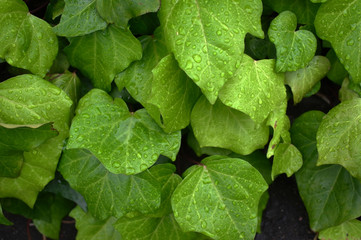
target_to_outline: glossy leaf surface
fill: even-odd
[[[356,240],[361,239],[361,223],[360,221],[355,219],[356,220],[351,220],[343,223],[337,226],[326,229],[321,231],[319,235],[319,239],[325,239],[342,240],[346,239],[351,240]]]
[[[302,167],[302,156],[301,154],[295,146],[289,143],[282,143],[277,146],[274,156],[272,168],[272,179],[273,179],[278,175],[283,173],[287,173],[287,177],[290,177]]]

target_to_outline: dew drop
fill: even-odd
[[[36,36],[38,40],[41,40],[43,37],[42,33],[37,33]]]
[[[223,35],[222,34],[222,31],[220,30],[219,30],[215,33],[219,36]]]
[[[354,40],[353,39],[349,39],[351,40],[347,41],[347,45],[349,46],[353,46],[354,44]]]
[[[189,70],[193,68],[193,63],[189,60],[188,59],[185,69],[188,70]]]
[[[204,221],[201,222],[201,226],[204,230],[207,226],[207,223]]]
[[[201,56],[197,54],[193,55],[193,58],[195,62],[200,63],[202,60]]]

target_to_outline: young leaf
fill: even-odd
[[[219,98],[225,105],[245,113],[251,117],[255,122],[262,123],[267,117],[271,111],[279,106],[282,101],[285,101],[286,97],[286,90],[284,84],[284,74],[280,73],[275,73],[274,70],[275,60],[264,60],[256,61],[244,54],[239,70],[239,74],[227,81],[219,93]]]
[[[339,98],[341,102],[348,101],[346,100],[351,100],[356,98],[360,98],[361,96],[361,86],[358,86],[358,89],[352,89],[353,85],[357,85],[353,83],[347,78],[345,78],[342,83],[342,85],[339,91]],[[358,90],[360,91],[357,91]]]
[[[19,178],[0,178],[0,197],[14,197],[20,199],[30,206],[34,205],[37,195],[53,177],[63,145],[63,141],[68,135],[68,125],[70,114],[70,110],[72,103],[67,94],[54,85],[38,77],[31,75],[22,75],[6,80],[0,84],[0,101],[1,109],[0,122],[8,124],[26,125],[39,124],[54,122],[53,126],[59,132],[58,136],[50,139],[43,144],[29,152],[24,152],[24,161]]]
[[[310,221],[311,228],[316,231],[340,224],[345,221],[352,219],[361,215],[361,205],[359,204],[361,200],[361,183],[358,179],[354,178],[340,165],[334,165],[316,166],[318,156],[316,145],[316,136],[317,130],[325,114],[318,111],[310,111],[295,120],[291,129],[292,139],[295,146],[299,149],[303,156],[304,163],[301,169],[295,174],[299,191],[308,213]]]
[[[336,54],[332,48],[331,50],[329,50],[326,56],[329,60],[331,64],[331,66],[329,71],[327,74],[327,78],[336,83],[340,85],[341,85],[343,80],[348,76],[348,73],[338,58]]]
[[[257,228],[257,219],[258,203],[261,196],[268,186],[259,172],[248,163],[240,159],[216,156],[206,158],[202,161],[202,165],[198,165],[188,169],[185,179],[181,183],[176,189],[172,197],[172,205],[176,220],[184,231],[195,231],[200,232],[212,238],[219,239],[253,239]]]
[[[330,42],[341,62],[352,77],[354,82],[359,83],[361,82],[361,69],[359,64],[361,60],[361,43],[360,39],[361,29],[361,23],[358,16],[361,8],[361,1],[345,0],[341,3],[337,0],[330,0],[322,4],[316,16],[315,23],[316,30],[319,37]]]
[[[174,54],[180,66],[187,74],[200,88],[210,102],[215,104],[219,91],[227,80],[236,73],[238,67],[244,51],[244,39],[247,32],[258,37],[263,38],[264,34],[261,27],[260,18],[262,11],[262,2],[259,0],[243,0],[236,2],[230,0],[220,1],[208,1],[204,0],[180,1],[178,0],[174,2],[170,1],[164,1],[159,12],[159,17],[169,48]]]
[[[319,157],[317,165],[328,164],[339,164],[345,167],[351,174],[353,176],[361,180],[361,168],[359,167],[361,164],[361,153],[359,149],[361,142],[361,98],[343,102],[334,108],[330,110],[321,123],[317,133],[317,146]]]
[[[140,59],[142,55],[141,52],[141,46],[139,42],[131,33],[128,29],[122,29],[111,25],[104,30],[95,32],[87,35],[70,39],[70,45],[64,49],[72,66],[80,69],[83,74],[90,79],[96,88],[100,88],[109,92],[115,75],[127,68],[132,61]]]
[[[152,212],[160,206],[161,194],[159,182],[147,171],[134,175],[129,176],[120,174],[114,174],[108,171],[89,151],[81,149],[71,149],[64,151],[59,167],[61,173],[74,189],[83,195],[88,205],[88,209],[91,215],[99,219],[105,219],[111,216],[120,217],[129,212],[136,212],[147,213]]]
[[[77,115],[74,117],[70,131],[70,136],[67,148],[84,148],[89,150],[97,157],[107,170],[113,173],[119,173],[131,175],[144,171],[155,163],[160,154],[168,157],[174,161],[180,146],[181,135],[179,131],[172,133],[165,133],[154,121],[144,108],[134,113],[129,113],[128,109],[125,102],[119,98],[115,100],[102,90],[97,89],[93,89],[80,100],[77,110]]]
[[[297,26],[297,19],[295,14],[289,11],[284,11],[277,16],[271,23],[270,27],[268,31],[270,41],[274,43],[277,51],[276,72],[295,71],[306,66],[312,59],[315,54],[316,49],[317,45],[317,41],[313,33],[307,30],[301,30],[295,31]]]
[[[328,239],[337,240],[342,240],[346,239],[351,240],[356,240],[361,239],[361,221],[354,219],[349,221],[348,221],[341,224],[337,226],[333,227],[320,231],[319,235],[319,239],[324,240]]]
[[[26,4],[21,0],[0,0],[0,58],[4,58],[10,65],[28,70],[42,77],[45,75],[51,66],[58,52],[58,41],[49,24],[42,20],[30,14]]]
[[[278,175],[283,173],[287,173],[287,177],[290,177],[302,167],[302,156],[298,149],[293,145],[289,143],[282,143],[277,146],[274,156],[274,158],[272,168],[272,179],[273,179]]]
[[[330,68],[330,64],[329,60],[325,57],[321,56],[315,56],[311,61],[306,67],[293,72],[286,72],[285,77],[285,81],[291,88],[293,94],[294,104],[299,103],[306,94],[312,89],[315,84],[325,77],[327,73]]]
[[[268,140],[269,130],[267,126],[255,123],[250,117],[243,113],[223,105],[219,100],[213,105],[210,104],[204,96],[199,98],[199,99],[193,109],[191,116],[191,123],[194,134],[199,143],[200,147],[218,147],[228,149],[240,154],[246,155],[251,153],[255,150],[264,147]]]
[[[104,30],[107,26],[107,22],[101,18],[96,9],[97,0],[65,0],[65,7],[60,20],[60,23],[56,26],[53,29],[56,34],[60,36],[71,37],[81,36],[100,30]]]
[[[149,12],[155,12],[159,9],[160,5],[160,0],[145,0],[147,1],[141,0],[97,0],[97,9],[100,15],[109,23],[115,23],[115,25],[122,27],[126,27],[128,23],[129,19],[142,15]]]
[[[0,224],[7,225],[9,225],[7,226],[14,224],[8,220],[3,214],[2,208],[1,206],[1,202],[0,204]]]

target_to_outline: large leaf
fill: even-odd
[[[223,105],[219,100],[212,106],[203,95],[198,101],[194,107],[191,116],[191,123],[195,136],[199,143],[200,147],[218,147],[228,149],[240,154],[246,155],[251,153],[255,150],[264,147],[268,140],[269,131],[267,126],[255,123],[250,117],[243,113]]]
[[[330,64],[329,60],[325,57],[321,56],[315,56],[307,66],[294,72],[286,72],[285,77],[286,82],[291,88],[293,94],[294,104],[299,103],[302,99],[314,86],[318,82],[325,77],[327,73],[330,68]]]
[[[337,226],[333,227],[323,230],[319,233],[319,239],[324,240],[330,239],[335,240],[346,240],[344,239],[352,240],[356,240],[361,239],[361,221],[355,219],[343,223]]]
[[[361,56],[361,43],[360,39],[361,29],[360,13],[361,5],[361,1],[349,0],[345,0],[341,2],[337,0],[328,0],[327,2],[322,4],[317,14],[315,21],[316,32],[319,37],[330,42],[341,62],[352,77],[354,82],[361,83],[361,70],[360,66]]]
[[[277,146],[274,156],[272,168],[272,179],[273,179],[278,175],[283,173],[287,173],[287,177],[290,177],[302,167],[302,156],[298,149],[293,145],[289,143],[282,143]]]
[[[258,203],[261,196],[268,186],[259,172],[248,163],[243,160],[235,158],[229,158],[218,156],[205,158],[200,165],[193,166],[187,170],[185,179],[181,183],[176,189],[172,197],[172,205],[176,220],[184,231],[195,231],[200,232],[212,238],[219,239],[253,239],[257,228],[257,219]]]
[[[360,149],[361,139],[361,98],[343,102],[334,108],[330,110],[321,123],[317,135],[317,146],[319,157],[317,165],[328,164],[339,164],[343,166],[355,177],[361,180],[361,153]]]
[[[159,183],[148,171],[135,175],[128,176],[121,174],[114,174],[105,169],[101,163],[89,151],[80,149],[71,149],[64,151],[59,167],[60,172],[73,188],[83,195],[88,205],[88,209],[91,215],[99,219],[105,219],[111,216],[120,217],[129,212],[136,212],[147,213],[152,212],[159,207],[161,199],[161,192]]]
[[[275,60],[265,60],[255,61],[247,55],[244,55],[239,69],[240,73],[233,78],[230,79],[219,92],[219,98],[225,105],[243,112],[250,116],[256,122],[261,123],[265,120],[271,111],[281,104],[280,103],[286,99],[286,90],[284,86],[284,74],[274,72]]]
[[[141,172],[153,165],[161,154],[175,160],[178,151],[180,147],[181,136],[180,131],[172,133],[165,133],[154,121],[144,108],[134,113],[130,113],[124,101],[119,98],[115,100],[102,90],[97,89],[93,89],[80,100],[77,110],[77,115],[74,117],[70,131],[70,136],[67,148],[84,148],[89,150],[100,160],[107,170],[113,173],[134,174]]]
[[[30,14],[25,2],[21,0],[0,0],[0,58],[4,58],[10,65],[29,70],[33,73],[43,77],[47,72],[51,66],[58,52],[58,41],[49,24],[42,20]]]
[[[70,64],[75,67],[80,69],[83,74],[92,80],[94,87],[103,89],[109,91],[111,87],[111,84],[116,74],[127,68],[132,61],[137,60],[141,58],[141,46],[139,42],[131,33],[128,29],[122,29],[111,25],[104,30],[95,32],[87,35],[70,39],[70,45],[64,49],[69,59]]]
[[[114,23],[119,26],[126,27],[128,23],[129,19],[142,15],[149,12],[155,12],[159,9],[160,5],[160,0],[145,0],[147,1],[141,0],[97,0],[97,9],[100,15],[109,23]]]
[[[303,156],[304,163],[302,168],[295,174],[299,191],[308,213],[311,228],[316,231],[340,224],[345,221],[352,219],[361,215],[361,183],[358,179],[354,178],[340,165],[334,165],[316,166],[318,156],[316,145],[316,136],[317,130],[325,114],[318,111],[312,111],[304,114],[295,120],[291,130],[293,143],[299,149]]]
[[[53,29],[56,34],[60,36],[73,37],[85,35],[96,31],[105,29],[107,26],[107,22],[101,18],[96,9],[97,0],[65,0],[65,7],[60,20],[60,23],[56,26]]]
[[[236,73],[238,67],[244,51],[244,38],[247,32],[262,39],[264,34],[261,27],[260,18],[262,11],[262,1],[258,0],[242,0],[237,2],[229,0],[220,1],[212,0],[195,0],[189,1],[177,0],[175,1],[163,1],[159,14],[159,18],[167,41],[170,49],[174,54],[180,66],[201,89],[207,98],[212,104],[216,101],[219,91],[227,80]]]
[[[38,77],[31,75],[21,75],[0,83],[0,101],[1,109],[0,122],[8,124],[26,125],[33,124],[42,124],[54,122],[53,126],[60,133],[57,137],[49,139],[47,142],[29,152],[24,152],[24,161],[19,178],[0,178],[0,197],[12,197],[19,198],[30,206],[33,206],[37,195],[53,177],[63,145],[63,141],[68,135],[68,125],[70,114],[70,110],[72,103],[65,92],[54,85]]]
[[[313,33],[307,30],[301,30],[295,31],[297,26],[297,19],[295,14],[289,11],[286,11],[279,14],[271,23],[270,27],[268,31],[270,41],[274,43],[276,47],[277,52],[276,71],[278,72],[295,71],[306,66],[312,59],[315,53],[317,45],[317,41]]]

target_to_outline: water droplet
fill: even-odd
[[[148,167],[148,165],[146,164],[141,164],[140,166],[140,170],[143,171],[145,171]]]
[[[186,221],[187,219],[188,221],[192,218],[191,217],[190,215],[186,215],[185,219],[186,217]]]
[[[193,68],[193,63],[189,60],[188,59],[185,69],[188,70],[189,70]]]
[[[197,54],[193,55],[193,58],[195,62],[200,63],[202,60],[201,56]]]
[[[250,6],[246,6],[245,9],[245,11],[249,14],[253,13],[252,12],[252,10]]]
[[[42,33],[37,33],[36,35],[37,39],[41,40],[43,37]]]
[[[135,171],[133,167],[127,167],[126,170],[128,175],[131,175],[135,173]]]
[[[207,227],[207,223],[204,221],[201,222],[201,227],[205,229]]]
[[[219,30],[215,33],[219,36],[223,35],[222,34],[222,31],[220,30]]]
[[[183,43],[182,39],[177,39],[176,41],[176,45],[182,45]]]
[[[354,40],[353,39],[349,39],[351,40],[347,41],[347,45],[349,46],[353,46],[354,44]]]
[[[219,205],[219,209],[224,210],[226,207],[227,206],[223,203]]]
[[[206,45],[202,47],[202,49],[203,53],[207,53],[207,46]]]

